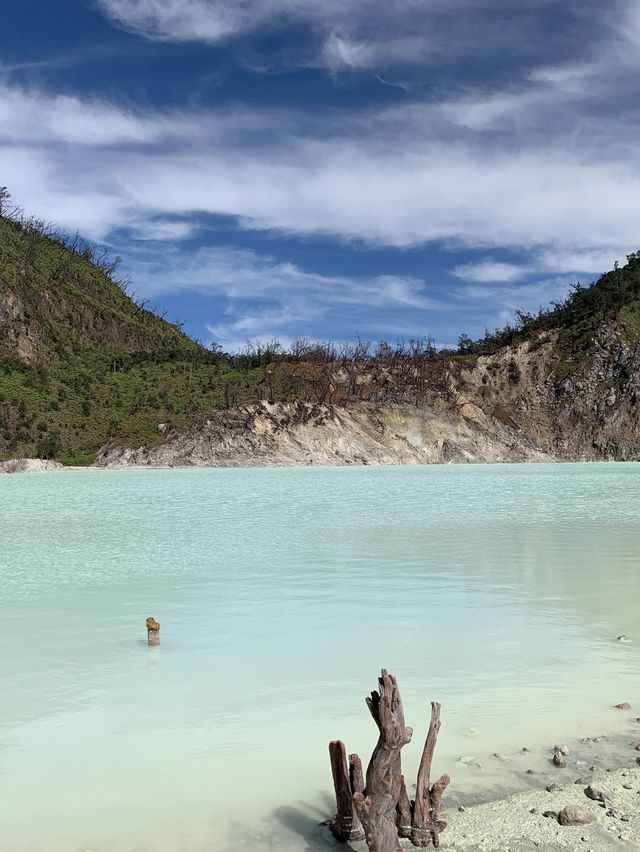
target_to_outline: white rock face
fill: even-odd
[[[490,429],[463,416],[427,408],[393,405],[378,406],[364,404],[342,407],[301,402],[271,404],[263,402],[226,411],[214,411],[183,432],[170,432],[163,443],[151,447],[135,448],[103,447],[95,464],[100,467],[152,466],[165,467],[306,466],[421,464],[463,462],[555,461],[499,422]]]
[[[64,470],[64,466],[58,462],[49,460],[35,459],[26,459],[12,459],[4,462],[0,462],[0,473],[25,473],[52,472]]]

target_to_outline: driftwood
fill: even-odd
[[[148,645],[160,645],[160,640],[159,636],[160,624],[150,615],[146,620],[147,631],[148,637]]]
[[[337,815],[330,824],[334,834],[340,841],[362,839],[362,828],[370,852],[401,852],[400,837],[408,838],[415,847],[439,846],[439,834],[446,824],[438,818],[442,796],[450,780],[445,774],[434,785],[430,787],[430,771],[440,725],[440,705],[432,702],[431,721],[418,772],[415,801],[410,801],[401,768],[401,749],[411,741],[412,731],[405,723],[402,703],[396,680],[383,669],[379,681],[379,691],[373,691],[366,701],[379,732],[379,738],[367,768],[365,785],[362,775],[362,766],[358,755],[350,755],[348,770],[345,745],[339,741],[332,742],[329,746],[337,805]],[[353,835],[360,830],[359,838]]]

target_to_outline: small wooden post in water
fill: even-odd
[[[160,624],[150,615],[146,620],[147,631],[148,635],[148,644],[151,646],[160,645],[160,640],[159,636]]]

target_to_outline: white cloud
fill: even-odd
[[[313,44],[310,49],[300,48],[299,64],[324,64],[333,70],[341,68],[380,68],[386,65],[412,65],[424,63],[425,57],[462,53],[477,55],[497,46],[503,52],[518,54],[528,51],[534,54],[552,41],[554,30],[544,32],[543,12],[549,0],[498,0],[382,0],[225,0],[97,0],[98,6],[116,24],[150,39],[178,42],[198,41],[216,45],[257,32],[281,31],[288,25],[305,27]],[[517,40],[524,27],[527,35],[526,43]]]
[[[203,248],[194,251],[184,250],[169,245],[155,244],[147,247],[133,248],[127,262],[134,272],[145,295],[153,296],[165,292],[189,290],[203,294],[217,294],[232,300],[261,300],[265,298],[277,298],[287,302],[290,310],[297,310],[300,315],[325,311],[328,305],[360,305],[369,307],[402,306],[426,311],[439,304],[425,293],[425,281],[411,277],[381,275],[370,277],[329,276],[305,271],[294,264],[245,249],[227,246]]]
[[[232,110],[148,112],[92,100],[47,98],[45,94],[4,87],[0,96],[0,163],[3,183],[9,184],[17,201],[42,218],[83,230],[96,239],[107,239],[110,230],[154,220],[183,221],[202,212],[233,217],[246,229],[267,229],[305,235],[325,235],[399,247],[417,245],[436,240],[469,247],[505,247],[528,251],[610,253],[636,246],[640,206],[640,161],[635,124],[612,116],[580,135],[566,133],[566,124],[541,134],[546,114],[542,106],[534,117],[529,110],[528,93],[512,98],[512,119],[507,127],[499,116],[482,128],[461,126],[456,118],[460,101],[358,112],[309,115],[300,112]],[[574,107],[566,101],[567,123]]]
[[[371,323],[371,312],[407,310],[415,317],[419,311],[427,325],[430,312],[442,309],[442,303],[428,294],[425,282],[416,278],[396,276],[354,276],[324,275],[306,271],[293,264],[237,247],[224,246],[193,251],[159,243],[132,246],[125,259],[126,271],[132,275],[138,294],[151,299],[169,293],[189,291],[204,296],[215,296],[224,307],[223,319],[206,324],[210,335],[231,351],[238,349],[249,339],[269,339],[277,336],[282,342],[302,334],[312,334],[313,328],[322,322],[336,329],[343,323],[349,333]]]
[[[229,217],[240,228],[359,241],[375,245],[410,247],[436,241],[448,246],[481,249],[488,254],[506,248],[523,253],[523,266],[534,272],[600,272],[606,257],[618,257],[637,246],[637,223],[640,219],[640,152],[636,143],[640,113],[635,100],[615,101],[617,75],[628,74],[627,53],[599,51],[612,59],[607,65],[590,44],[583,59],[559,67],[543,64],[524,81],[493,90],[456,93],[396,107],[336,109],[267,109],[153,110],[0,85],[0,182],[9,184],[18,202],[37,215],[104,240],[113,229],[130,227],[143,239],[188,237],[202,213]],[[364,14],[372,5],[364,0],[332,0],[321,5],[294,0],[126,0],[102,0],[103,9],[129,26],[168,38],[209,38],[292,15],[321,30],[325,49],[337,55],[326,63],[365,64],[391,44],[405,45],[407,56],[421,49],[434,34],[427,28],[417,47],[409,27],[428,6],[429,15],[445,15],[464,4],[468,17],[477,14],[469,0],[422,2],[406,0],[392,6],[398,21],[390,32],[381,32],[389,4],[373,2],[380,19]],[[477,280],[517,280],[521,272],[490,259],[465,271]],[[488,0],[481,9],[505,7],[506,0]],[[535,10],[544,0],[527,0],[524,6]],[[615,38],[602,28],[602,39]]]
[[[478,312],[482,312],[482,306],[490,306],[502,323],[512,322],[516,310],[535,313],[540,308],[547,308],[552,301],[561,300],[565,297],[575,279],[567,276],[555,276],[548,278],[541,278],[529,283],[512,285],[504,284],[471,284],[455,292],[455,299],[462,304],[473,304]]]
[[[486,260],[481,262],[454,267],[453,274],[457,277],[468,282],[487,283],[510,283],[521,279],[527,275],[530,267],[509,263]]]

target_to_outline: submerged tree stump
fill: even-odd
[[[366,783],[363,782],[361,762],[357,755],[351,755],[347,766],[345,745],[340,741],[334,741],[329,745],[337,806],[337,815],[330,824],[334,837],[344,841],[362,839],[362,828],[370,852],[401,852],[400,837],[408,838],[414,846],[424,848],[429,846],[440,847],[439,835],[446,825],[439,817],[442,796],[450,780],[445,774],[434,785],[430,786],[431,765],[440,726],[440,704],[432,702],[431,722],[425,743],[418,773],[415,801],[410,801],[401,767],[401,749],[411,741],[412,729],[405,724],[403,707],[396,679],[383,669],[379,681],[379,690],[372,692],[366,703],[379,731],[379,737],[366,771]],[[360,829],[360,836],[353,836]]]
[[[336,839],[344,842],[365,840],[365,834],[359,819],[356,814],[353,803],[353,794],[360,791],[360,782],[362,778],[362,769],[360,761],[357,755],[350,755],[350,767],[347,766],[346,751],[344,743],[340,741],[334,741],[329,744],[329,748],[337,807],[337,814],[330,823],[331,830]]]
[[[160,624],[150,615],[146,620],[147,631],[148,637],[148,645],[160,645],[160,640],[159,636]]]
[[[417,776],[416,797],[413,808],[411,839],[412,844],[417,847],[428,847],[432,841],[435,848],[439,847],[439,832],[446,827],[446,823],[439,820],[439,812],[443,793],[450,782],[449,775],[444,775],[430,788],[430,775],[433,756],[440,727],[440,713],[441,705],[436,702],[431,702],[431,720]]]

